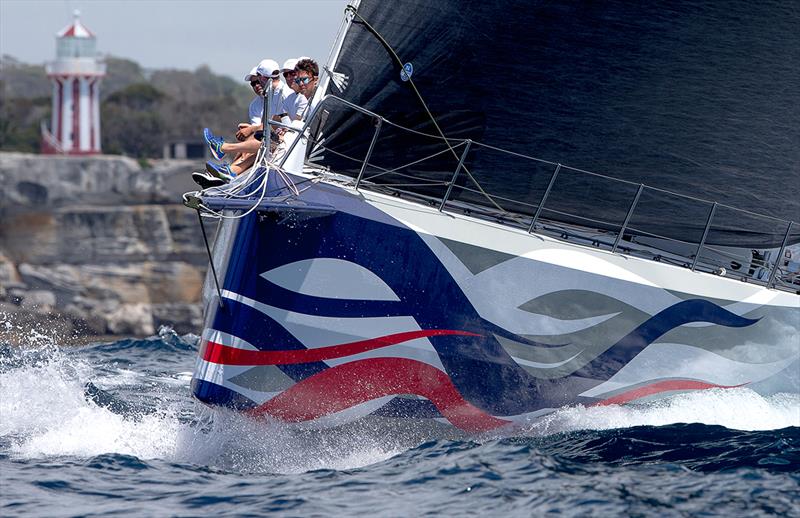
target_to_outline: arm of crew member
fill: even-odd
[[[236,135],[237,140],[242,141],[252,136],[255,131],[262,128],[262,124],[260,123],[256,124],[240,123]]]

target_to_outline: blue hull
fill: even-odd
[[[800,317],[796,295],[778,294],[779,300],[751,302],[753,290],[767,290],[667,265],[652,266],[591,249],[581,250],[520,232],[503,236],[465,217],[444,221],[435,209],[373,193],[366,196],[323,183],[303,191],[302,204],[289,206],[279,200],[239,220],[224,222],[215,249],[222,300],[208,283],[205,327],[192,389],[196,398],[210,405],[228,407],[259,417],[317,426],[333,426],[369,416],[436,419],[473,434],[516,425],[564,406],[630,403],[687,391],[747,387],[762,393],[800,392],[800,346],[796,342]],[[639,272],[650,267],[658,269],[648,279]],[[691,286],[695,279],[698,293],[674,288]]]

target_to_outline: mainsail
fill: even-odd
[[[700,240],[714,201],[718,201],[706,243],[752,248],[779,247],[786,234],[788,221],[800,217],[800,107],[796,85],[800,85],[798,12],[789,2],[719,4],[688,0],[660,4],[619,2],[573,3],[483,0],[399,0],[390,4],[361,0],[332,70],[348,77],[343,92],[330,82],[329,92],[391,120],[381,128],[363,179],[441,198],[466,146],[459,139],[469,139],[543,160],[539,161],[472,144],[450,198],[529,216],[535,212],[558,163],[604,174],[599,177],[564,167],[554,183],[541,217],[603,229],[618,229],[641,183],[651,187],[642,192],[628,227],[633,231],[696,243]],[[329,104],[317,147],[320,162],[337,172],[357,176],[375,132],[375,120],[345,107]],[[800,225],[792,226],[788,242],[800,242]],[[769,217],[731,210],[729,205]],[[690,194],[692,198],[675,196],[665,191]],[[483,192],[497,196],[489,202]]]

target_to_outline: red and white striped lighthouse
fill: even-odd
[[[96,154],[101,152],[99,96],[99,87],[106,70],[105,64],[98,59],[96,48],[96,37],[79,21],[79,12],[75,10],[73,22],[56,34],[56,60],[47,64],[46,71],[53,84],[52,119],[50,129],[42,128],[42,152],[47,153],[78,154]]]

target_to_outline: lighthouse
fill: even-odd
[[[81,155],[101,153],[99,95],[100,82],[105,75],[105,64],[98,59],[96,48],[96,36],[80,22],[79,12],[75,10],[73,22],[56,34],[56,59],[46,65],[47,74],[53,83],[52,106],[52,116],[50,128],[42,127],[42,152]]]

